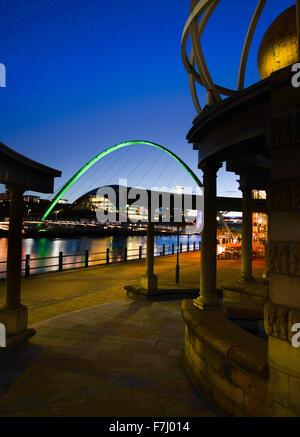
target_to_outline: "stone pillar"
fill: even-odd
[[[15,335],[27,330],[28,313],[27,308],[21,304],[20,290],[21,288],[21,270],[22,248],[22,232],[23,210],[23,189],[16,187],[9,187],[10,207],[10,216],[8,238],[7,265],[6,294],[6,305],[0,311],[0,322],[6,326],[6,331],[8,335]]]
[[[221,165],[214,163],[204,163],[200,166],[203,171],[204,197],[204,225],[201,237],[201,264],[200,287],[200,294],[193,302],[194,305],[202,310],[213,310],[220,309],[221,306],[217,297],[216,284],[216,253],[217,225],[216,216],[217,212],[216,201],[216,174]]]
[[[242,242],[241,265],[241,279],[245,281],[253,280],[252,271],[252,259],[253,255],[252,248],[252,189],[248,187],[242,187],[243,197],[242,206],[243,212],[242,235]]]
[[[141,288],[146,290],[150,293],[157,290],[158,286],[158,281],[157,277],[154,273],[154,223],[149,221],[147,229],[147,241],[146,264],[146,273],[142,276],[141,281]]]

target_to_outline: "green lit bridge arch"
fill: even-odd
[[[44,221],[45,220],[58,202],[62,197],[75,182],[91,167],[107,155],[119,149],[139,144],[147,145],[161,150],[170,156],[180,164],[190,175],[194,180],[199,187],[203,187],[202,183],[192,170],[176,155],[172,152],[166,148],[153,142],[137,140],[123,142],[108,148],[93,158],[89,161],[77,172],[66,183],[55,196],[52,201],[50,205],[44,213],[40,220]]]

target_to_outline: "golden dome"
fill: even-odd
[[[260,45],[258,55],[258,71],[261,79],[269,77],[271,73],[294,63],[298,61],[298,46],[296,20],[296,4],[283,12],[275,19],[267,30]]]

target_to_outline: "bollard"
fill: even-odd
[[[182,241],[180,244],[180,253],[182,253],[183,246],[182,245]]]
[[[173,242],[172,247],[172,255],[174,255],[175,251],[175,246]]]
[[[162,248],[163,250],[162,255],[165,256],[165,244],[164,243]]]
[[[139,246],[139,260],[143,259],[142,258],[142,246]]]
[[[25,277],[29,277],[30,275],[30,254],[28,254],[26,255],[25,266]]]
[[[58,267],[59,272],[62,272],[63,270],[63,252],[59,252],[59,269]]]
[[[88,268],[89,264],[89,252],[87,249],[85,252],[85,268]]]
[[[196,251],[196,243],[194,240],[193,246],[193,250]]]
[[[180,269],[179,264],[176,264],[175,280],[176,284],[180,283],[179,282],[179,271]]]
[[[111,249],[107,248],[106,253],[106,263],[109,264],[110,262],[110,250]]]
[[[125,246],[124,251],[124,261],[127,261],[127,249]]]

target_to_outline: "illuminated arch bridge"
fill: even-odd
[[[97,219],[99,223],[122,223],[127,222],[137,223],[148,222],[150,213],[152,222],[156,223],[181,224],[190,224],[195,221],[199,211],[203,211],[203,198],[201,194],[184,193],[184,199],[181,192],[168,192],[159,190],[139,188],[121,185],[119,182],[119,185],[112,184],[98,187],[91,190],[81,196],[73,202],[72,209],[76,211],[86,210],[96,212]]]
[[[133,146],[139,144],[145,145],[156,148],[162,151],[167,154],[173,159],[179,163],[190,175],[196,183],[198,187],[203,187],[203,184],[195,174],[184,161],[175,154],[165,147],[152,142],[140,140],[135,140],[131,141],[123,142],[108,148],[90,160],[73,175],[59,191],[55,196],[52,201],[50,205],[44,213],[40,220],[45,220],[62,197],[81,176],[85,173],[95,164],[103,158],[109,154],[119,149],[126,147]]]

